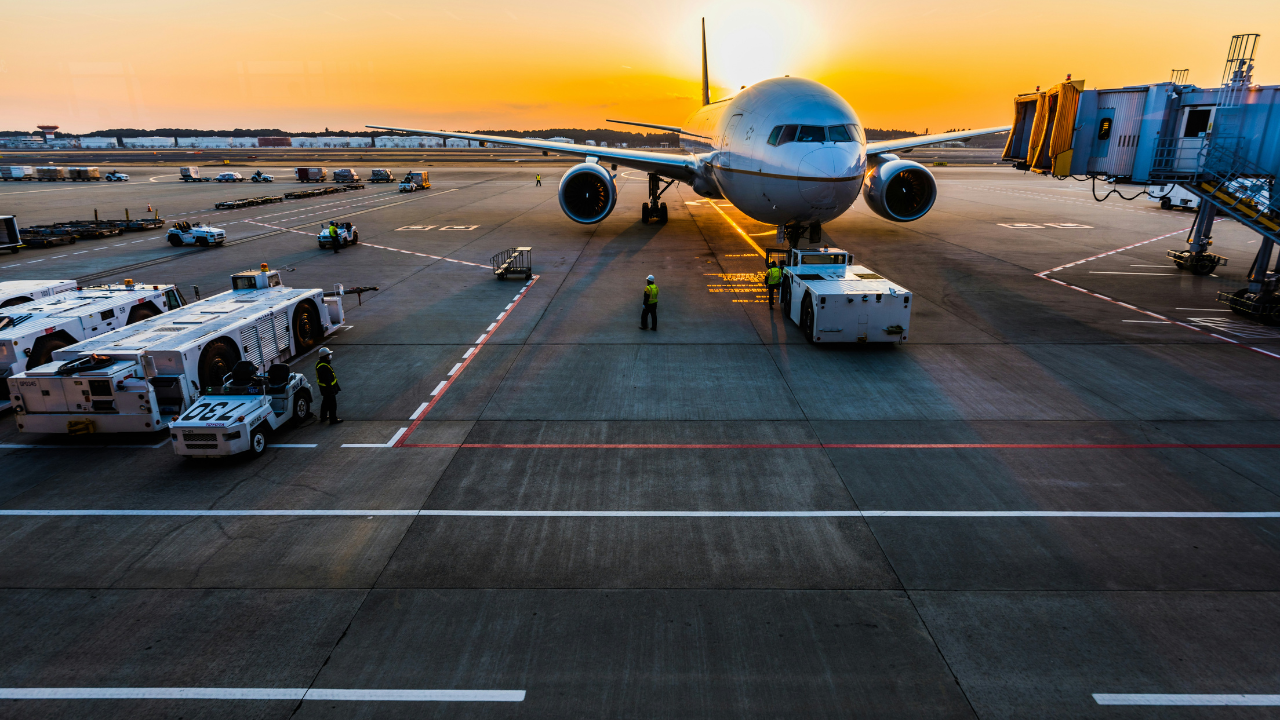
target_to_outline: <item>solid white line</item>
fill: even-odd
[[[430,393],[431,397],[437,395],[444,387],[447,383],[447,381],[440,381],[436,388]]]
[[[411,416],[409,420],[414,420],[418,419],[428,406],[430,404],[427,402],[423,402]]]
[[[1089,271],[1089,274],[1110,274],[1133,275],[1160,276],[1174,276],[1180,274],[1166,273],[1154,273],[1132,272],[1119,272],[1097,271]]]
[[[482,517],[608,517],[627,518],[664,517],[681,518],[837,518],[841,517],[964,518],[1076,517],[1085,518],[1188,519],[1280,519],[1280,512],[1149,512],[1127,511],[888,511],[866,510],[759,511],[593,510],[451,510],[435,509],[413,510],[361,510],[357,509],[311,510],[272,509],[266,510],[146,510],[79,509],[0,509],[0,517],[9,516],[353,516],[398,515]],[[390,442],[382,444],[350,444],[342,447],[390,448],[407,430],[403,427]]]
[[[459,362],[446,374],[451,377],[461,368],[463,363]]]
[[[216,687],[86,688],[59,687],[55,688],[0,688],[0,699],[53,699],[57,700],[80,699],[178,699],[364,701],[441,702],[522,702],[527,694],[524,690],[419,690],[308,688],[220,688]]]
[[[1280,706],[1280,695],[1274,694],[1115,694],[1093,693],[1094,701],[1100,705],[1182,706]]]
[[[267,447],[280,448],[314,448],[318,446],[317,444],[268,444]]]

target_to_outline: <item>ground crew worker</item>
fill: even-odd
[[[774,294],[781,284],[782,274],[781,270],[777,265],[776,261],[771,261],[768,266],[765,278],[768,291],[768,301],[771,308],[774,306]]]
[[[336,395],[341,390],[331,364],[332,358],[332,353],[326,346],[319,349],[319,357],[315,366],[317,382],[319,386],[322,397],[320,412],[320,423],[328,419],[331,425],[343,422],[336,414]]]
[[[652,330],[657,331],[657,314],[656,309],[658,297],[658,288],[653,275],[647,276],[647,285],[645,287],[640,329],[644,330],[648,330],[648,318],[652,317]]]
[[[340,252],[339,230],[335,221],[331,221],[328,231],[330,237],[333,250],[335,254]]]
[[[541,182],[541,178],[540,174],[536,174],[535,176],[536,180],[536,187],[541,187],[542,183]]]

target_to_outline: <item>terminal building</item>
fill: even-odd
[[[1177,267],[1202,276],[1211,273],[1227,259],[1209,251],[1214,217],[1224,214],[1260,234],[1259,250],[1247,275],[1248,286],[1233,292],[1218,292],[1218,299],[1238,314],[1270,325],[1280,325],[1280,254],[1274,247],[1280,240],[1280,201],[1275,192],[1275,179],[1280,170],[1280,86],[1262,86],[1252,83],[1257,34],[1233,36],[1220,87],[1202,88],[1185,82],[1187,70],[1175,70],[1169,82],[1118,88],[1084,90],[1084,81],[1068,81],[1015,98],[1013,126],[1002,157],[1016,168],[1062,178],[1074,177],[1140,187],[1153,198],[1177,188],[1200,199],[1198,215],[1183,248],[1167,251]]]

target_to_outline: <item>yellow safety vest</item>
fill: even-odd
[[[653,304],[657,302],[658,294],[658,288],[656,283],[651,283],[646,286],[646,291],[648,294],[648,300],[649,304]]]
[[[329,233],[332,238],[338,238],[339,232],[336,226],[329,226]]]
[[[781,277],[781,269],[776,267],[772,267],[767,269],[767,284],[779,284]]]
[[[323,361],[317,361],[315,366],[317,373],[317,383],[322,387],[328,387],[332,385],[336,385],[337,383],[336,373],[334,373],[330,364]],[[321,380],[319,371],[322,366],[328,369],[332,377],[332,381],[327,383]]]

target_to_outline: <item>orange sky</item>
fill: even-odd
[[[323,0],[186,2],[65,0],[55,4],[5,3],[5,41],[0,44],[0,130],[27,130],[39,123],[56,123],[69,133],[113,127],[278,128],[295,131],[356,130],[368,123],[446,129],[526,129],[604,126],[606,116],[677,125],[696,107],[699,81],[698,17],[707,16],[713,99],[767,77],[788,74],[823,81],[849,100],[868,127],[933,130],[1006,124],[1013,95],[1072,76],[1098,88],[1164,81],[1173,67],[1191,68],[1190,81],[1205,86],[1217,85],[1231,34],[1262,32],[1255,82],[1280,83],[1280,38],[1266,35],[1280,28],[1280,3],[1253,3],[1246,14],[1205,10],[1207,3],[1171,0],[1161,3],[982,1],[705,0],[696,2],[606,3],[576,0],[538,5],[507,0],[477,3],[387,1],[364,4]]]

